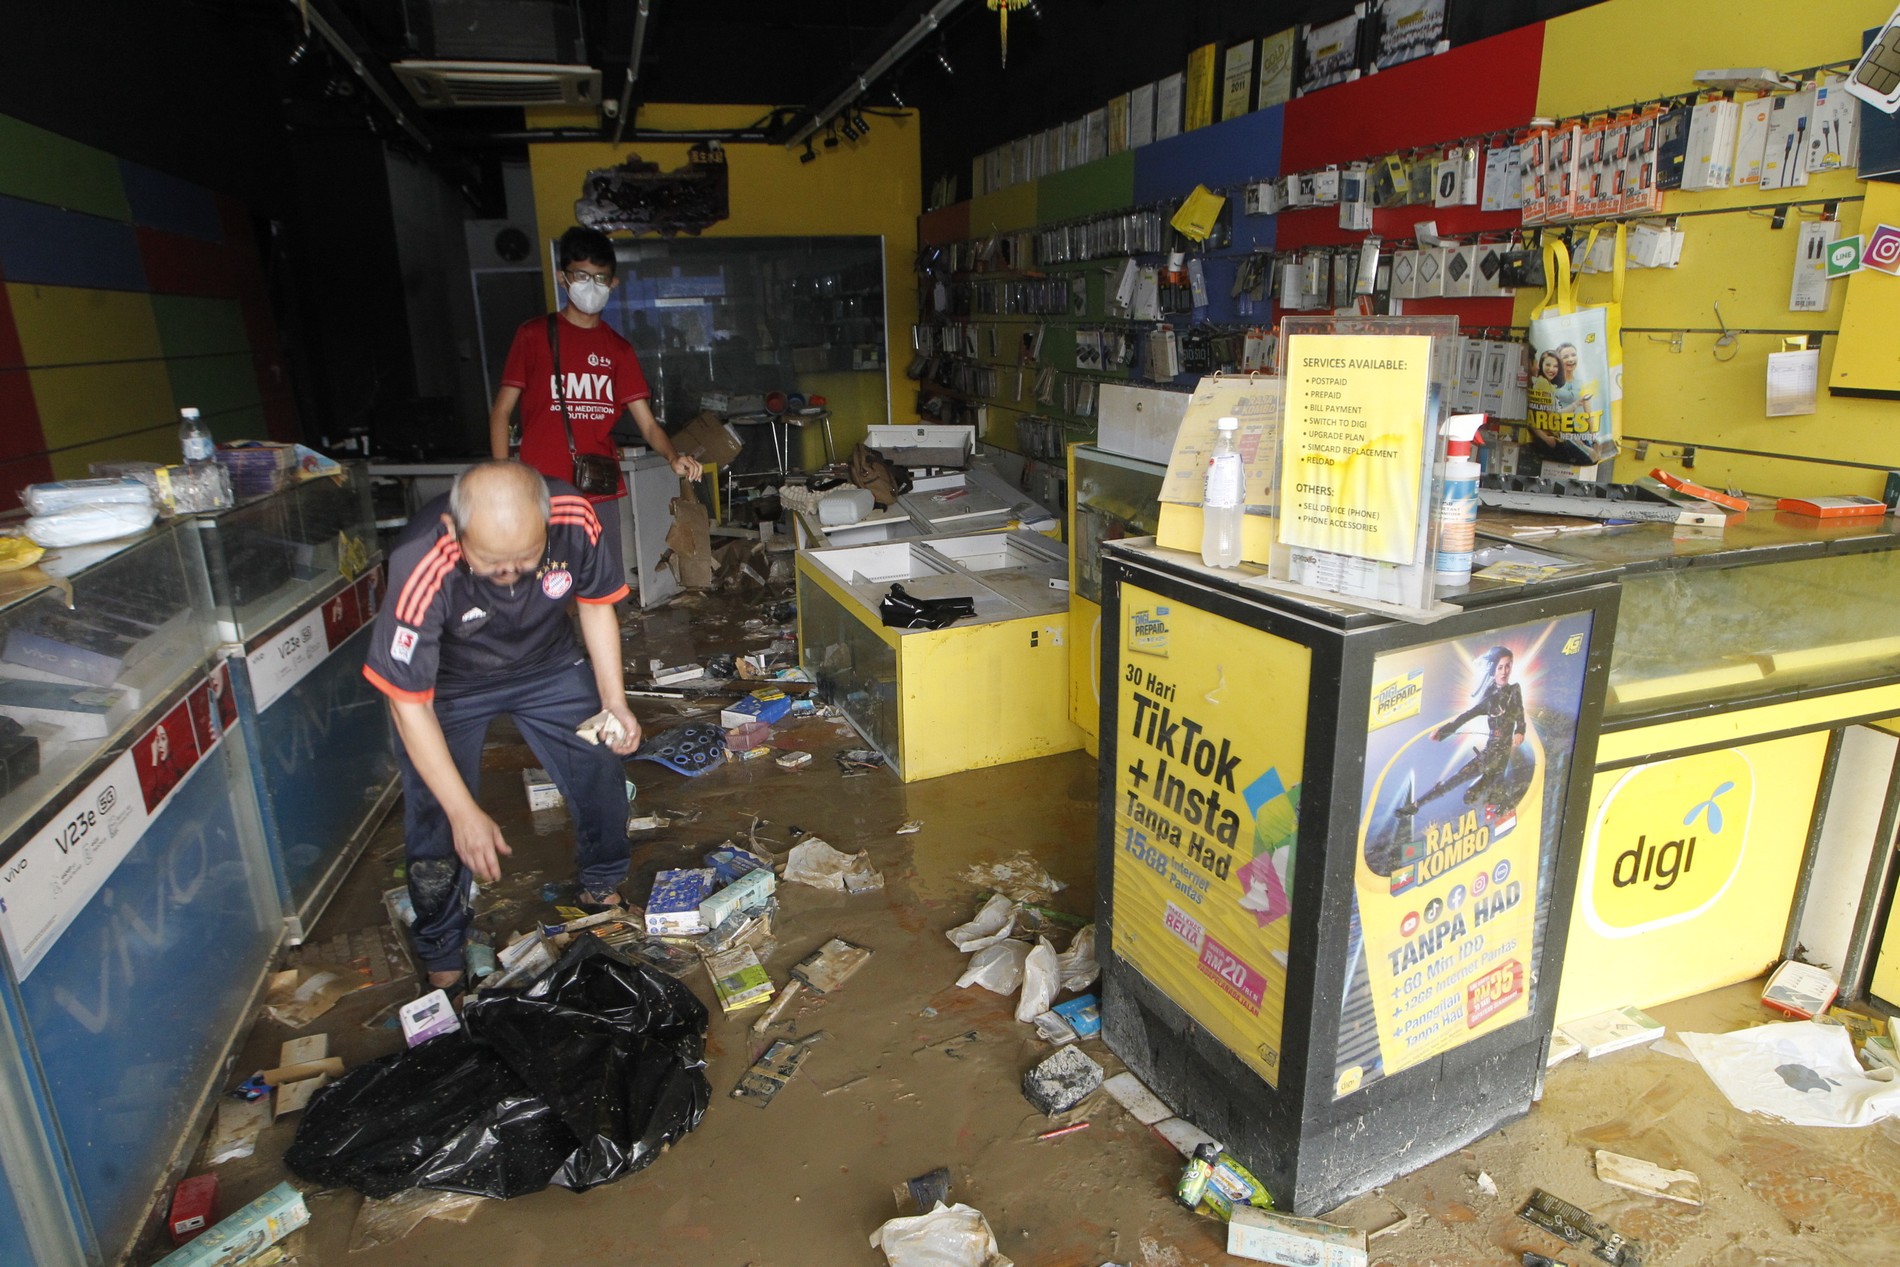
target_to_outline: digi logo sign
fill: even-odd
[[[1586,889],[1585,918],[1598,934],[1618,939],[1693,919],[1713,906],[1730,888],[1744,857],[1755,796],[1755,781],[1751,762],[1739,751],[1723,750],[1632,769],[1616,784],[1597,813],[1585,846],[1581,882]]]

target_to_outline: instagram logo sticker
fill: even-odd
[[[1900,275],[1900,228],[1882,223],[1866,242],[1862,257],[1862,266],[1895,275]]]

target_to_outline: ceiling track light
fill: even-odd
[[[935,51],[936,60],[945,74],[954,77],[955,69],[948,57],[945,49],[940,47]]]
[[[800,155],[799,160],[801,164],[805,163],[809,163],[815,160],[817,155],[813,148],[811,140],[807,139],[804,144],[805,144],[804,152]]]

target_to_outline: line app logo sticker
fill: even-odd
[[[1755,794],[1755,778],[1751,762],[1738,750],[1725,750],[1632,769],[1613,789],[1598,812],[1584,855],[1585,915],[1593,929],[1606,937],[1627,937],[1694,918],[1716,903],[1733,883],[1745,853]]]

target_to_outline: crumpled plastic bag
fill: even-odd
[[[1025,961],[1031,949],[1027,944],[1016,941],[1005,941],[974,953],[956,984],[960,988],[966,988],[973,984],[980,985],[992,992],[1006,996],[1012,994],[1023,984]]]
[[[1018,904],[1000,893],[992,895],[971,921],[947,931],[946,936],[959,950],[968,953],[983,949],[1009,939],[1014,929],[1019,909]]]
[[[27,519],[24,525],[25,535],[37,545],[48,548],[70,547],[104,541],[139,533],[150,527],[157,517],[157,508],[148,501],[144,504],[110,504],[90,505]]]
[[[1015,1014],[1018,1021],[1032,1024],[1038,1016],[1048,1011],[1061,985],[1058,957],[1051,944],[1046,938],[1040,938],[1035,946],[1030,949],[1024,961],[1022,993]]]
[[[1002,1255],[987,1221],[979,1211],[960,1203],[948,1206],[939,1201],[930,1212],[918,1216],[895,1218],[884,1223],[870,1239],[870,1245],[886,1254],[890,1267],[1013,1267],[1012,1261]]]
[[[848,887],[857,890],[881,886],[881,877],[870,864],[866,853],[843,854],[818,837],[811,837],[796,846],[789,852],[782,877],[787,883],[798,883],[818,888],[843,891]]]
[[[1062,990],[1081,993],[1094,983],[1101,971],[1096,956],[1096,930],[1092,923],[1078,931],[1071,941],[1069,946],[1058,958]]]
[[[1851,1127],[1870,1125],[1885,1117],[1900,1116],[1900,1082],[1889,1069],[1868,1074],[1857,1061],[1846,1029],[1808,1021],[1767,1024],[1727,1034],[1682,1033],[1678,1035],[1729,1101],[1739,1109],[1781,1119],[1800,1126]]]
[[[556,1186],[582,1191],[644,1168],[668,1145],[699,1125],[711,1097],[703,1053],[707,1011],[687,987],[660,972],[634,964],[588,934],[579,937],[557,964],[527,989],[487,992],[464,1008],[465,1029],[350,1071],[318,1092],[306,1109],[284,1163],[302,1179],[329,1186],[347,1186],[378,1199],[415,1186],[509,1198]]]
[[[349,1249],[350,1253],[394,1243],[404,1238],[423,1222],[432,1219],[455,1223],[466,1223],[486,1198],[471,1194],[413,1189],[383,1200],[365,1200],[360,1207],[351,1230]]]
[[[1019,903],[1044,903],[1056,892],[1067,886],[1055,879],[1028,852],[1019,852],[1009,858],[998,862],[970,866],[960,873],[960,878],[976,887],[1005,895]]]

